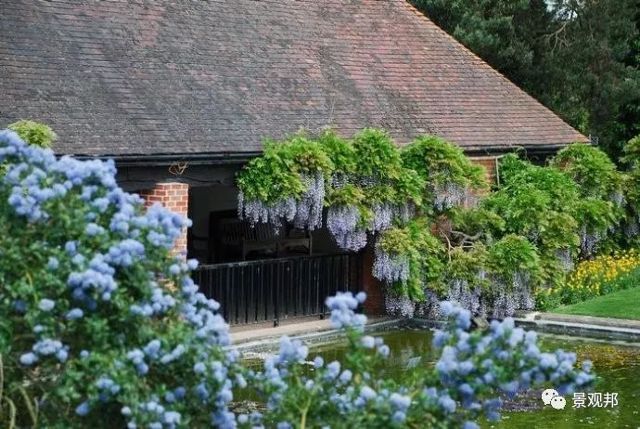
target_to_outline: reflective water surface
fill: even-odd
[[[567,404],[565,410],[556,410],[550,407],[537,407],[536,402],[533,398],[527,402],[538,408],[527,411],[512,411],[503,413],[502,421],[495,423],[481,422],[482,428],[523,429],[551,428],[555,429],[592,428],[640,428],[640,344],[612,343],[568,337],[544,335],[541,339],[542,350],[551,350],[559,348],[576,352],[579,362],[585,359],[591,359],[599,379],[592,392],[617,393],[619,404],[613,408],[573,408],[573,396],[566,396]],[[437,358],[431,347],[431,332],[415,330],[397,330],[378,334],[389,346],[392,352],[384,370],[388,375],[400,379],[409,375],[408,362],[419,358],[421,365],[431,366]],[[318,354],[329,360],[341,360],[345,351],[345,345],[341,343],[312,347],[311,356]]]

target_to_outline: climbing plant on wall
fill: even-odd
[[[444,244],[430,232],[430,219],[425,217],[419,217],[402,226],[394,227],[383,231],[376,243],[373,273],[375,277],[393,286],[394,294],[408,297],[413,300],[422,300],[425,288],[439,289],[443,265]]]
[[[320,226],[325,194],[325,183],[334,168],[332,161],[317,141],[310,140],[303,136],[296,136],[282,143],[268,142],[265,146],[264,154],[250,162],[238,178],[238,185],[240,189],[238,210],[240,217],[245,217],[253,223],[271,223],[277,227],[285,220],[294,223],[300,227],[307,227],[312,230]]]
[[[457,206],[474,197],[473,192],[487,188],[486,176],[484,170],[481,166],[472,163],[460,148],[449,143],[439,137],[431,136],[424,136],[419,138],[402,150],[402,158],[406,167],[417,172],[427,185],[424,189],[425,199],[436,211],[444,211]]]
[[[400,149],[383,130],[364,129],[348,140],[329,130],[315,136],[300,134],[281,142],[268,142],[264,155],[251,161],[239,175],[239,214],[253,223],[268,222],[277,227],[286,221],[311,230],[325,225],[341,249],[359,251],[370,241],[374,244],[373,275],[388,285],[387,296],[390,307],[404,314],[429,307],[445,295],[478,313],[500,316],[511,314],[516,308],[532,308],[535,288],[559,285],[578,257],[589,257],[599,250],[611,247],[626,209],[637,223],[639,210],[630,210],[628,200],[639,201],[624,185],[635,178],[640,182],[640,175],[622,175],[602,151],[590,146],[576,143],[559,152],[547,166],[534,165],[514,154],[502,157],[499,170],[500,184],[490,193],[483,168],[472,163],[460,148],[438,137],[422,136]],[[628,148],[628,161],[640,171],[634,149],[638,144]],[[422,307],[414,304],[421,301],[426,302]]]
[[[612,243],[609,239],[616,225],[621,222],[624,214],[625,198],[622,188],[624,177],[605,153],[593,146],[582,144],[573,144],[563,149],[552,159],[550,165],[562,171],[576,183],[581,199],[576,208],[577,212],[575,218],[579,220],[581,247],[581,251],[584,255],[591,256],[595,251],[597,246],[604,247],[610,247]]]
[[[340,247],[347,250],[360,250],[367,244],[367,234],[374,234],[390,227],[395,223],[407,222],[422,204],[424,181],[416,172],[404,166],[398,149],[389,136],[381,130],[365,129],[349,140],[343,139],[329,130],[312,139],[301,134],[281,143],[269,142],[265,147],[264,155],[251,161],[238,177],[239,195],[239,214],[253,223],[268,222],[278,226],[284,221],[293,222],[296,227],[314,229],[322,225],[322,208],[327,207],[326,225]]]

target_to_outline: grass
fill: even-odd
[[[632,288],[615,292],[570,305],[564,305],[551,310],[551,312],[565,314],[605,317],[640,320],[640,287],[632,287]]]

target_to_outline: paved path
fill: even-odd
[[[321,320],[316,318],[303,318],[295,321],[288,320],[277,327],[273,327],[273,323],[271,322],[261,324],[232,326],[230,330],[233,344],[238,344],[250,341],[275,337],[279,337],[284,335],[293,336],[308,333],[316,333],[331,330],[330,323],[328,319]]]

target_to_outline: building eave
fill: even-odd
[[[98,155],[73,155],[79,159],[113,159],[118,166],[129,167],[158,167],[169,166],[176,163],[185,162],[191,165],[224,165],[243,164],[260,155],[263,152],[242,152],[238,153],[174,153],[156,154]]]
[[[118,155],[95,155],[77,154],[72,156],[79,159],[113,159],[119,167],[165,167],[176,163],[185,162],[191,165],[242,165],[259,156],[263,153],[257,150],[257,152],[191,153],[134,154]],[[555,153],[567,145],[567,142],[549,145],[511,146],[491,146],[463,148],[465,154],[471,157],[498,156],[519,150],[523,150],[528,154],[542,155]]]

